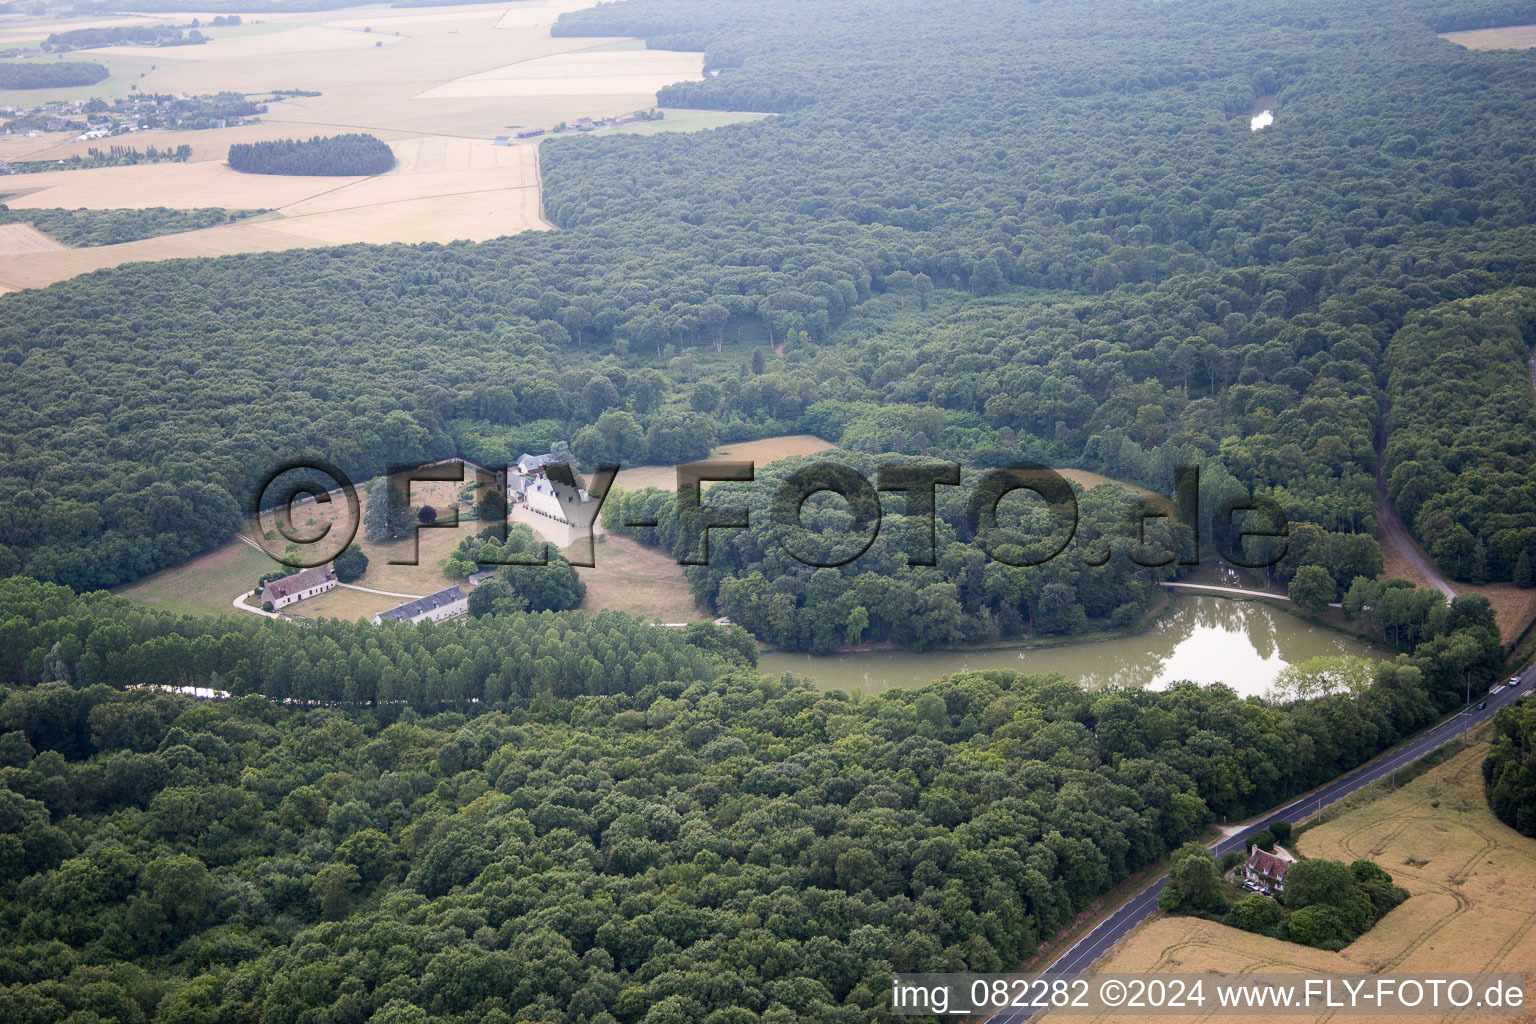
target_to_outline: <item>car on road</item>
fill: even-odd
[[[1478,710],[1486,709],[1487,705],[1487,701],[1483,699],[1478,706]]]
[[[1513,676],[1508,682],[1508,686],[1512,688],[1520,685],[1520,676]]]

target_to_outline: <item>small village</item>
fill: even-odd
[[[77,132],[76,141],[88,141],[153,129],[178,130],[215,129],[257,122],[272,100],[256,100],[234,91],[200,96],[151,94],[118,98],[110,103],[102,99],[49,101],[33,107],[0,107],[0,135],[35,135],[46,132]]]

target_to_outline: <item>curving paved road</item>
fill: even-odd
[[[1414,762],[1470,728],[1488,719],[1496,710],[1527,694],[1536,684],[1536,672],[1527,667],[1520,675],[1520,686],[1487,696],[1487,708],[1457,715],[1372,762],[1346,774],[1318,790],[1269,813],[1260,820],[1210,846],[1218,858],[1228,851],[1246,849],[1249,837],[1277,821],[1295,821],[1316,812]],[[1169,879],[1164,875],[1156,879],[1038,973],[1078,973],[1086,971],[1133,928],[1148,918],[1157,908],[1157,897]],[[996,1024],[1021,1024],[1032,1019],[1039,1010],[1024,1009],[994,1014],[988,1020]]]

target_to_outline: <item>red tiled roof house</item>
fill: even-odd
[[[1291,862],[1259,849],[1254,846],[1244,867],[1244,874],[1247,879],[1264,884],[1277,891],[1283,891],[1284,876]]]
[[[261,599],[263,603],[270,602],[274,610],[336,588],[337,581],[333,571],[328,567],[313,567],[268,582],[262,592]]]

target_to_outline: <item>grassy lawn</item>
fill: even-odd
[[[120,595],[144,604],[174,612],[189,614],[239,614],[230,603],[243,590],[250,590],[262,574],[273,570],[276,564],[269,556],[238,540],[231,541],[180,566],[164,570],[116,592]]]
[[[618,610],[643,618],[672,623],[692,621],[707,617],[707,613],[697,608],[680,565],[664,551],[644,546],[627,537],[605,533],[598,538],[594,553],[595,567],[578,569],[578,575],[588,588],[582,608],[589,611]]]
[[[342,587],[337,588],[319,596],[302,601],[286,610],[310,619],[325,617],[353,620],[360,618],[371,619],[376,614],[404,603],[405,599],[369,593]]]

